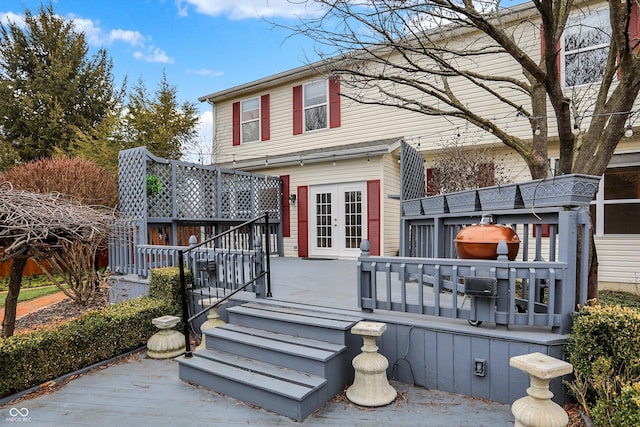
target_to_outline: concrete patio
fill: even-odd
[[[514,425],[509,405],[501,404],[431,389],[390,381],[399,393],[399,398],[387,406],[376,408],[365,408],[354,405],[341,394],[301,423],[202,388],[195,387],[181,381],[178,376],[178,363],[172,360],[155,360],[147,358],[144,352],[114,365],[80,376],[52,392],[0,406],[0,425],[12,425],[16,422],[23,422],[22,415],[28,411],[27,419],[32,425],[55,426],[82,425],[101,426],[124,425],[179,425],[183,426],[218,425],[302,425],[387,426],[405,425],[454,426],[503,426]],[[272,299],[318,305],[346,310],[357,310],[356,260],[303,260],[296,258],[272,258]]]
[[[491,426],[495,427],[514,425],[509,406],[394,382],[390,383],[399,391],[399,397],[389,405],[377,408],[365,408],[354,405],[341,395],[300,423],[279,415],[257,408],[208,390],[192,386],[178,379],[178,363],[172,360],[148,360],[144,352],[105,369],[99,369],[79,377],[50,393],[0,406],[0,425],[13,425],[27,421],[34,426],[112,426],[116,425],[197,426],[209,425],[218,426],[244,425],[263,426],[286,425],[325,426],[375,426]],[[28,418],[23,419],[18,410]]]

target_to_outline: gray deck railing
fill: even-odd
[[[375,257],[368,255],[368,242],[363,241],[362,256],[358,259],[359,305],[366,310],[388,310],[467,320],[471,323],[490,322],[499,325],[523,325],[549,328],[554,332],[567,334],[571,326],[571,313],[575,311],[577,304],[585,304],[587,295],[590,221],[588,203],[579,205],[535,208],[496,208],[490,211],[467,211],[452,213],[425,214],[420,210],[413,212],[405,209],[402,221],[400,257]],[[459,230],[468,225],[479,223],[483,214],[492,214],[495,223],[511,226],[519,235],[521,242],[517,258],[513,260],[481,260],[457,259],[454,240]],[[464,286],[468,283],[484,283],[496,292],[487,296],[477,295]]]
[[[567,311],[564,301],[571,300],[573,291],[567,283],[568,265],[562,262],[510,262],[422,258],[371,257],[364,254],[358,260],[358,280],[360,307],[367,310],[379,309],[398,312],[414,313],[456,319],[466,319],[471,323],[490,322],[500,325],[524,325],[549,327],[556,331],[566,333]],[[492,281],[497,288],[495,296],[472,296],[465,294],[465,282],[471,277]]]

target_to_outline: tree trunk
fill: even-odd
[[[21,256],[13,259],[13,263],[11,269],[9,283],[9,287],[5,302],[5,311],[2,326],[2,337],[8,337],[12,336],[15,328],[15,324],[18,298],[24,268],[27,261],[26,257]]]

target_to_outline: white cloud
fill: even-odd
[[[114,42],[122,42],[135,47],[143,47],[144,45],[145,37],[138,31],[118,29],[111,29],[108,33],[98,26],[93,20],[71,16],[73,20],[76,29],[84,33],[88,43],[95,46],[99,46],[112,44]]]
[[[0,12],[0,21],[3,25],[7,25],[10,23],[15,23],[19,28],[24,28],[25,24],[24,15],[18,14],[11,12]]]
[[[117,29],[113,29],[115,30],[111,30],[108,37],[109,41],[122,41],[132,46],[136,47],[140,47],[144,46],[145,38],[141,33],[137,31]]]
[[[95,24],[93,20],[75,17],[76,16],[71,16],[76,30],[84,33],[88,43],[95,46],[102,46],[105,42],[105,36],[103,30]]]
[[[285,18],[318,16],[319,9],[307,6],[304,2],[292,2],[285,0],[218,0],[214,1],[208,0],[176,0],[179,16],[186,16],[188,13],[189,6],[194,7],[197,13],[213,16],[227,15],[231,19],[239,20],[243,19],[260,18],[264,17],[271,18]]]
[[[207,69],[199,69],[195,70],[188,70],[188,74],[193,74],[201,76],[210,77],[219,77],[224,75],[224,73],[220,71],[218,71]]]
[[[134,58],[147,62],[162,63],[170,64],[174,63],[174,59],[168,56],[164,51],[159,48],[153,46],[149,46],[144,52],[140,51],[137,51],[133,53]]]

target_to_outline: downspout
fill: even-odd
[[[215,147],[216,143],[216,107],[214,102],[213,102],[209,99],[207,99],[207,103],[211,104],[212,110],[212,125],[211,158],[211,164],[213,164],[217,163],[216,156],[216,151]]]

